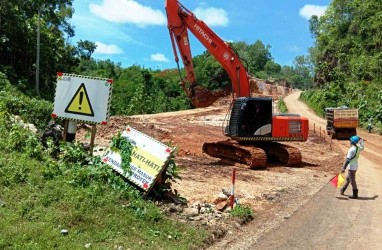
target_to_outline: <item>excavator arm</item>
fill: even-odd
[[[175,60],[178,64],[179,60],[177,50],[178,49],[187,74],[182,80],[181,85],[195,107],[203,107],[211,105],[215,100],[224,94],[224,92],[209,92],[206,88],[197,85],[192,58],[188,31],[190,31],[204,46],[214,58],[218,61],[228,74],[232,82],[232,87],[236,97],[250,97],[249,77],[246,69],[232,48],[218,36],[202,21],[198,19],[195,15],[176,0],[165,0],[165,7],[167,15],[169,33],[172,44]]]

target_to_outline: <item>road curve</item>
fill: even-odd
[[[360,166],[356,176],[359,190],[359,199],[353,200],[338,194],[338,190],[328,184],[321,189],[312,199],[297,211],[278,228],[259,239],[256,243],[248,247],[248,249],[366,249],[382,249],[382,228],[381,224],[382,218],[382,159],[381,155],[382,149],[381,136],[368,133],[359,129],[357,134],[366,140],[365,149],[361,154],[359,161]],[[298,100],[300,92],[295,92],[284,99],[289,111],[308,117],[311,130],[315,125],[316,131],[325,129],[325,120],[317,116],[304,104]],[[350,142],[333,140],[333,144],[339,147],[346,154]],[[351,194],[351,185],[345,193]]]

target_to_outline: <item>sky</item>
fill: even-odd
[[[93,42],[98,46],[92,56],[97,60],[110,60],[116,63],[121,63],[122,67],[137,65],[147,68],[160,70],[174,68],[176,65],[168,29],[165,7],[165,0],[74,0],[73,5],[75,12],[70,22],[75,28],[75,35],[70,42],[75,45],[79,40],[88,40]],[[275,62],[283,66],[287,65],[292,66],[296,56],[307,55],[308,48],[313,46],[314,41],[309,30],[309,18],[313,15],[321,16],[325,11],[331,0],[206,0],[202,1],[188,0],[180,0],[180,3],[202,20],[224,41],[243,41],[248,44],[252,44],[259,40],[270,47],[271,54]],[[206,49],[190,32],[190,44],[193,56],[203,53]]]

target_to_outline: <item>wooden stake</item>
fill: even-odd
[[[95,138],[97,127],[96,129],[96,124],[93,124],[92,129],[91,139],[90,146],[90,153],[91,157],[93,155],[93,151]]]
[[[66,137],[68,130],[68,120],[64,120],[64,126],[63,137],[63,141],[66,142]]]

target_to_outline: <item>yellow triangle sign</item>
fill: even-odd
[[[84,83],[82,83],[78,89],[69,103],[65,110],[66,113],[70,113],[89,116],[94,116],[94,114]]]

